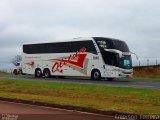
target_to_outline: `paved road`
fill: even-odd
[[[105,85],[118,86],[128,86],[141,87],[156,88],[160,88],[160,80],[156,79],[144,79],[140,78],[126,79],[116,79],[112,81],[103,80],[99,81],[92,80],[85,78],[62,78],[64,79],[60,78],[35,78],[34,76],[24,75],[1,75],[0,78],[7,78],[18,79],[16,78],[20,79],[35,80],[46,80],[52,82],[73,82],[77,83],[94,84],[101,84]]]
[[[79,112],[75,111],[71,111],[53,108],[44,107],[40,106],[29,105],[25,104],[17,103],[8,102],[0,101],[0,120],[2,119],[3,120],[114,120],[114,117],[112,116],[108,116],[92,114]]]

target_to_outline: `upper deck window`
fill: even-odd
[[[94,37],[94,38],[100,49],[100,50],[109,49],[115,49],[119,50],[123,52],[129,52],[129,49],[127,45],[124,41],[113,39],[108,38]]]
[[[51,53],[63,53],[76,52],[80,50],[80,49],[84,47],[86,48],[86,52],[91,52],[89,53],[97,54],[97,52],[93,43],[93,41],[89,40],[85,41],[77,41],[65,42],[49,43],[32,44],[23,45],[23,52],[29,54],[36,54]]]

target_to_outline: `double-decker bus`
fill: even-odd
[[[99,80],[102,78],[106,78],[109,80],[113,80],[114,78],[125,77],[131,77],[133,73],[131,55],[131,53],[126,43],[123,41],[111,38],[99,37],[92,37],[90,38],[76,38],[60,42],[41,43],[31,44],[24,44],[23,46],[22,63],[22,70],[24,74],[31,74],[36,76],[34,77],[43,77],[41,76],[47,77],[54,76],[61,77],[72,76],[76,76],[89,77],[94,80]]]

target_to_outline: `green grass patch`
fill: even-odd
[[[59,82],[39,81],[20,80],[6,79],[0,79],[0,97],[9,98],[14,98],[24,100],[29,100],[33,101],[51,103],[63,105],[79,106],[81,107],[92,108],[100,110],[110,111],[114,111],[130,113],[141,114],[160,114],[160,89],[139,88],[129,87],[114,87],[103,85],[88,84],[68,83]]]

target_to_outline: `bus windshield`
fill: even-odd
[[[130,55],[126,55],[122,57],[119,59],[119,67],[121,68],[128,69],[132,69],[132,63],[131,56]]]
[[[123,52],[130,52],[128,47],[126,43],[123,41],[115,39],[105,38],[94,37],[95,40],[97,44],[100,49],[100,50],[107,49],[115,49],[119,50]]]
[[[105,49],[113,49],[118,50],[122,52],[130,52],[128,47],[126,43],[123,41],[114,39],[106,38],[102,38],[96,37],[94,38],[101,52],[103,59],[105,63],[106,64],[118,67],[125,69],[132,69],[132,66],[131,55],[127,55],[120,57],[118,53],[111,52],[109,51],[105,51]]]

